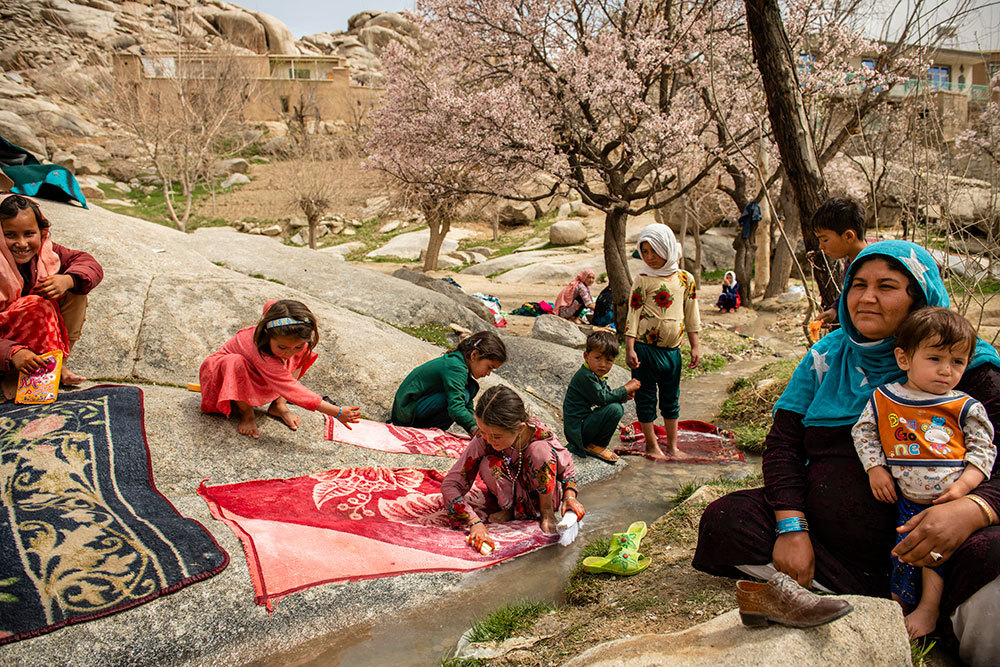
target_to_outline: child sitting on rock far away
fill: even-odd
[[[694,277],[689,273],[679,269],[680,247],[668,225],[650,224],[641,230],[637,241],[638,249],[645,265],[633,282],[626,321],[626,363],[632,370],[632,377],[642,383],[635,395],[637,416],[645,439],[647,459],[659,460],[688,458],[677,446],[680,377],[682,361],[679,346],[685,331],[691,348],[691,368],[700,363],[700,348],[699,344],[700,318]],[[667,434],[667,452],[660,449],[654,430],[659,389],[659,407]]]
[[[825,201],[815,212],[811,221],[812,229],[818,240],[822,252],[831,259],[844,261],[844,276],[847,269],[857,256],[867,245],[865,234],[865,211],[858,202],[850,198],[832,197]],[[828,328],[837,321],[838,297],[817,319]]]
[[[240,415],[238,432],[255,439],[260,437],[253,408],[269,403],[267,414],[279,418],[292,430],[297,430],[301,420],[289,410],[289,402],[311,411],[317,411],[335,418],[346,425],[360,420],[360,411],[358,406],[347,407],[333,405],[302,385],[299,379],[318,357],[313,350],[319,339],[316,318],[304,304],[292,299],[265,303],[263,316],[256,326],[242,329],[202,363],[199,374],[202,396],[201,410],[206,413],[221,413],[229,417],[234,403]]]
[[[718,298],[715,306],[722,312],[733,312],[739,309],[741,303],[741,299],[739,291],[739,283],[737,282],[735,272],[730,270],[725,272],[722,288],[722,292]]]
[[[565,395],[563,406],[564,429],[568,449],[577,455],[584,456],[588,454],[608,463],[615,463],[619,458],[608,446],[617,429],[624,412],[623,403],[633,398],[640,387],[640,380],[631,379],[623,386],[613,390],[608,385],[607,376],[613,366],[619,352],[619,344],[615,335],[608,331],[595,331],[588,336],[583,357],[585,362],[572,378]]]
[[[74,344],[81,336],[87,305],[87,294],[102,281],[103,269],[90,254],[53,243],[50,232],[50,224],[33,200],[14,194],[2,194],[0,198],[0,223],[4,236],[0,266],[0,374],[4,375],[4,395],[12,398],[17,372],[32,373],[44,367],[46,362],[39,355],[58,350],[68,356]],[[63,362],[61,381],[64,385],[78,385],[86,379],[71,372]]]
[[[998,452],[993,442],[994,428],[982,403],[953,388],[959,383],[978,342],[973,327],[959,314],[942,307],[924,307],[908,315],[896,332],[894,353],[899,368],[907,373],[906,382],[889,383],[876,389],[852,431],[856,450],[869,478],[873,495],[880,501],[897,503],[897,544],[917,525],[911,519],[931,506],[967,497],[978,505],[989,518],[990,511],[984,500],[968,494],[989,477]],[[943,591],[942,567],[947,557],[933,550],[928,554],[937,565],[918,569],[899,560],[893,552],[891,594],[908,612],[903,620],[911,639],[923,636],[935,630]]]

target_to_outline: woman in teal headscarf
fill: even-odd
[[[854,449],[850,431],[875,387],[905,378],[895,363],[893,333],[908,313],[927,305],[949,307],[948,295],[931,255],[917,245],[905,241],[885,241],[868,246],[851,264],[838,310],[842,328],[823,338],[804,356],[776,407],[763,458],[764,488],[732,493],[710,505],[702,518],[694,567],[713,574],[736,577],[741,573],[764,577],[778,569],[806,585],[816,585],[835,592],[888,597],[895,508],[890,504],[878,502],[872,495],[866,475]],[[1000,634],[993,629],[1000,610],[1000,482],[1000,458],[990,479],[965,497],[924,510],[903,527],[910,532],[896,549],[901,560],[917,566],[944,564],[946,575],[941,619],[944,626],[951,624],[960,642],[962,659],[972,664],[990,664],[1000,652]],[[1000,355],[981,338],[958,388],[982,402],[994,424],[1000,424]],[[774,537],[778,519],[805,518],[809,527]],[[931,552],[942,554],[943,560],[931,561]]]

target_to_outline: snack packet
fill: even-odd
[[[809,331],[810,339],[814,342],[818,341],[823,336],[822,331],[823,322],[819,320],[814,320],[809,322]]]
[[[45,367],[29,375],[24,373],[19,375],[15,399],[15,403],[30,404],[46,404],[54,402],[57,398],[63,358],[63,352],[56,350],[39,355],[45,362]]]

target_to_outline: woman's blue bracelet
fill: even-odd
[[[779,520],[778,519],[775,532],[776,536],[779,536],[786,533],[808,531],[809,529],[807,520],[802,517],[792,517]]]
[[[342,413],[342,406],[339,406],[338,410],[338,414],[336,417],[338,420]]]

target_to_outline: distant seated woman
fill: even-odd
[[[584,269],[561,291],[556,300],[554,310],[558,316],[577,323],[581,322],[581,314],[584,308],[594,309],[594,302],[589,288],[596,281],[595,272],[591,269]]]

